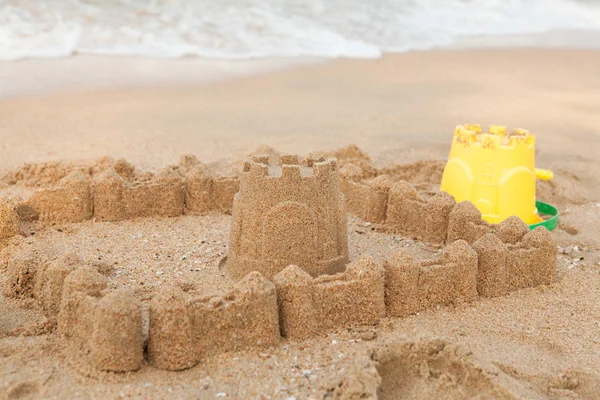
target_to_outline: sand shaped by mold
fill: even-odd
[[[499,296],[516,289],[552,283],[556,273],[556,247],[553,236],[542,227],[530,232],[521,221],[513,219],[495,227],[487,226],[469,203],[456,203],[444,193],[423,200],[407,182],[397,182],[380,175],[367,185],[339,178],[336,161],[310,157],[302,167],[295,156],[282,156],[280,166],[269,166],[265,157],[257,156],[247,162],[241,175],[227,181],[211,175],[198,163],[171,167],[153,176],[136,175],[130,166],[118,162],[92,177],[76,170],[61,179],[57,186],[38,190],[23,205],[5,200],[1,213],[5,239],[18,232],[19,210],[26,207],[44,223],[77,222],[89,219],[114,220],[154,216],[168,217],[211,210],[218,212],[233,210],[228,272],[242,278],[230,292],[220,296],[190,296],[177,289],[164,288],[152,298],[147,316],[139,299],[126,289],[109,287],[103,273],[81,261],[76,254],[62,254],[50,248],[30,248],[15,252],[8,262],[8,276],[4,290],[6,296],[32,298],[40,302],[46,315],[57,320],[58,332],[70,340],[74,352],[84,355],[96,369],[111,371],[131,371],[141,368],[145,356],[157,368],[173,370],[190,368],[206,355],[221,351],[276,346],[282,335],[296,340],[351,326],[378,324],[383,316],[402,317],[424,310],[455,303],[475,301],[478,296]],[[447,245],[439,256],[418,261],[398,251],[382,264],[365,255],[346,265],[348,259],[345,206],[352,198],[359,215],[391,229],[395,229]],[[144,333],[143,320],[149,319],[149,333]],[[252,263],[240,263],[240,258],[250,255]],[[301,242],[296,240],[298,231],[306,235]],[[340,191],[347,195],[346,204]]]
[[[235,197],[233,207],[232,225],[227,267],[228,273],[237,279],[253,271],[258,271],[270,279],[288,265],[297,265],[313,276],[342,272],[348,262],[348,248],[346,214],[344,198],[340,191],[336,158],[308,158],[301,166],[296,155],[282,155],[279,165],[270,165],[266,156],[255,157],[245,163],[240,179],[240,190]]]

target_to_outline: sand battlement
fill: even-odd
[[[169,168],[160,171],[150,180],[139,182],[129,180],[119,174],[114,168],[109,168],[95,179],[93,193],[94,217],[101,221],[105,220],[110,221],[141,217],[162,216],[171,217],[183,214],[185,206],[184,182],[179,173]]]
[[[337,174],[337,160],[334,158],[326,158],[322,157],[314,158],[307,158],[301,165],[297,155],[285,154],[280,157],[279,165],[269,165],[269,157],[266,155],[259,155],[253,156],[244,163],[243,173],[256,178],[260,177],[279,178],[286,180],[294,180],[316,178],[320,179],[332,177]]]
[[[234,199],[227,270],[232,277],[239,278],[252,271],[259,271],[270,279],[288,265],[299,265],[313,276],[341,272],[348,260],[345,201],[340,191],[336,160],[332,159],[310,158],[301,166],[296,155],[283,155],[279,165],[269,165],[267,156],[257,155],[246,161],[243,172],[240,177],[240,189]]]
[[[502,234],[487,233],[472,244],[478,255],[478,280],[477,287],[479,295],[487,297],[500,296],[518,289],[550,284],[556,280],[556,240],[550,232],[542,227],[538,227],[526,233],[515,243],[506,243],[501,240]]]
[[[513,244],[517,242],[529,231],[529,227],[517,217],[511,217],[498,224],[491,224],[482,219],[481,213],[470,201],[456,203],[453,197],[443,191],[427,198],[421,197],[413,185],[405,181],[393,182],[383,174],[367,183],[363,183],[341,179],[341,187],[346,197],[349,211],[369,222],[380,224],[383,229],[401,233],[436,244],[448,244],[461,239],[471,244],[487,233],[495,233],[503,243]]]
[[[324,275],[314,279],[302,269],[293,265],[286,268],[274,277],[274,281],[277,293],[282,334],[290,338],[296,339],[309,337],[321,332],[325,332],[354,325],[376,325],[385,314],[384,293],[384,277],[383,268],[376,264],[370,257],[362,257],[349,264],[344,272],[330,276]]]
[[[457,241],[446,247],[439,258],[418,261],[413,259],[401,250],[385,261],[385,298],[388,316],[401,317],[438,306],[452,304],[459,301],[468,302],[474,301],[477,297],[478,268],[477,253],[464,241]]]
[[[79,171],[73,171],[59,182],[56,187],[42,190],[34,192],[26,205],[33,210],[38,215],[40,220],[44,222],[81,222],[91,218],[93,214],[93,209],[91,185],[90,179]]]
[[[19,220],[37,220],[46,224],[80,222],[91,219],[98,221],[116,221],[147,217],[172,217],[187,214],[203,214],[213,211],[224,213],[231,213],[234,194],[239,190],[239,179],[234,176],[216,176],[193,157],[183,156],[179,165],[166,168],[154,174],[148,173],[136,173],[135,168],[124,160],[108,162],[103,160],[103,169],[92,176],[84,170],[75,169],[49,187],[35,189],[29,199],[20,202],[10,201],[0,196],[0,240],[18,234]]]
[[[63,253],[51,247],[35,245],[13,254],[9,260],[4,292],[6,296],[36,300],[49,318],[57,321],[58,331],[70,340],[72,351],[88,360],[95,368],[108,371],[132,371],[141,367],[146,343],[149,362],[159,369],[176,370],[190,368],[207,356],[225,351],[277,345],[282,335],[292,339],[301,339],[353,326],[378,324],[382,316],[401,317],[442,306],[474,301],[480,296],[499,296],[518,289],[552,283],[556,275],[556,246],[553,236],[542,227],[519,236],[514,222],[504,231],[486,233],[471,245],[464,240],[457,240],[445,247],[438,257],[416,260],[400,250],[387,258],[382,266],[369,257],[363,255],[348,265],[342,273],[311,277],[304,269],[294,265],[288,266],[276,275],[272,283],[258,272],[252,272],[237,283],[232,291],[220,296],[192,296],[175,287],[163,287],[149,303],[149,331],[146,338],[143,332],[144,306],[128,289],[109,289],[108,280],[98,268],[87,265],[74,253]]]
[[[421,198],[414,187],[406,181],[392,182],[390,178],[385,175],[381,175],[367,183],[363,183],[346,180],[341,180],[341,187],[346,197],[349,211],[369,222],[380,224],[387,229],[437,244],[445,243],[448,233],[449,216],[455,205],[454,199],[446,193],[440,192],[427,199]]]
[[[191,367],[208,355],[251,347],[270,346],[276,345],[280,338],[278,313],[275,286],[259,273],[253,272],[240,281],[231,292],[223,296],[193,298],[177,288],[165,288],[152,301],[150,307],[150,329],[148,339],[148,352],[152,364],[161,369],[177,370]]]
[[[71,339],[73,345],[85,354],[89,354],[91,364],[100,370],[120,372],[137,370],[141,367],[144,356],[144,343],[142,321],[142,309],[140,301],[136,299],[130,291],[124,289],[108,290],[106,278],[93,268],[88,266],[83,266],[70,273],[64,280],[60,310],[58,317],[58,332]]]

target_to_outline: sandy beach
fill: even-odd
[[[597,96],[600,80],[596,72],[600,63],[600,53],[594,51],[510,50],[420,52],[386,56],[380,60],[339,60],[316,66],[296,67],[277,72],[199,86],[177,85],[160,88],[94,90],[21,98],[0,103],[1,168],[6,168],[28,162],[55,159],[88,159],[105,156],[124,157],[140,167],[159,167],[176,161],[182,153],[191,153],[208,162],[246,153],[264,144],[282,151],[304,152],[333,148],[353,143],[368,152],[378,163],[402,163],[424,158],[446,158],[449,147],[448,137],[456,124],[475,121],[525,127],[539,136],[537,164],[547,168],[567,168],[598,182],[586,163],[593,163],[598,147]]]
[[[187,371],[170,372],[143,365],[140,371],[126,374],[97,372],[72,355],[62,337],[44,328],[44,316],[35,303],[23,303],[0,295],[0,399],[27,398],[260,398],[279,399],[364,398],[379,391],[380,398],[464,398],[485,392],[484,398],[594,399],[600,397],[600,195],[600,74],[600,51],[515,49],[501,50],[435,51],[388,55],[376,60],[339,60],[288,66],[267,63],[248,77],[241,67],[227,67],[236,74],[219,74],[189,84],[179,77],[136,85],[120,79],[115,87],[105,87],[111,78],[92,90],[83,84],[0,100],[0,177],[18,171],[23,164],[53,161],[87,163],[102,157],[124,158],[141,170],[156,171],[191,153],[214,170],[230,174],[247,155],[267,148],[304,155],[314,151],[327,151],[354,144],[368,154],[376,167],[446,159],[455,125],[466,123],[497,124],[526,128],[537,135],[536,166],[554,171],[556,180],[538,190],[538,198],[560,206],[561,224],[555,232],[558,243],[558,279],[554,284],[519,290],[502,297],[480,299],[472,303],[428,310],[405,318],[385,318],[378,326],[347,329],[300,341],[284,339],[274,348],[227,353],[206,358]],[[6,264],[10,254],[34,240],[76,250],[82,258],[110,260],[115,272],[109,284],[130,287],[139,300],[147,302],[162,284],[188,281],[193,294],[223,294],[235,283],[219,275],[219,262],[227,252],[230,216],[213,213],[205,216],[137,219],[126,221],[27,226],[36,235],[23,238],[0,253],[0,285],[7,279]],[[350,260],[369,253],[379,262],[402,247],[416,255],[438,251],[408,237],[369,229],[363,220],[351,215],[348,223]],[[3,181],[0,191],[13,194],[31,189]],[[24,77],[12,66],[2,77],[8,81]],[[40,78],[45,60],[27,65]],[[423,372],[422,364],[429,362],[438,373]],[[464,374],[475,377],[467,383],[455,380]]]

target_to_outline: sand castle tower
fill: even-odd
[[[296,155],[283,155],[280,159],[280,165],[269,165],[268,156],[255,156],[246,162],[240,180],[240,189],[234,199],[229,251],[226,269],[233,278],[240,278],[252,271],[259,271],[269,279],[289,265],[297,265],[313,276],[342,272],[348,262],[348,250],[345,201],[339,187],[339,179],[336,159],[309,157],[301,166]]]

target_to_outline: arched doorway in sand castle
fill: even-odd
[[[283,259],[302,268],[310,267],[317,257],[316,218],[306,205],[298,202],[290,201],[285,201],[271,208],[264,216],[262,231],[262,253],[264,261],[279,264]]]

